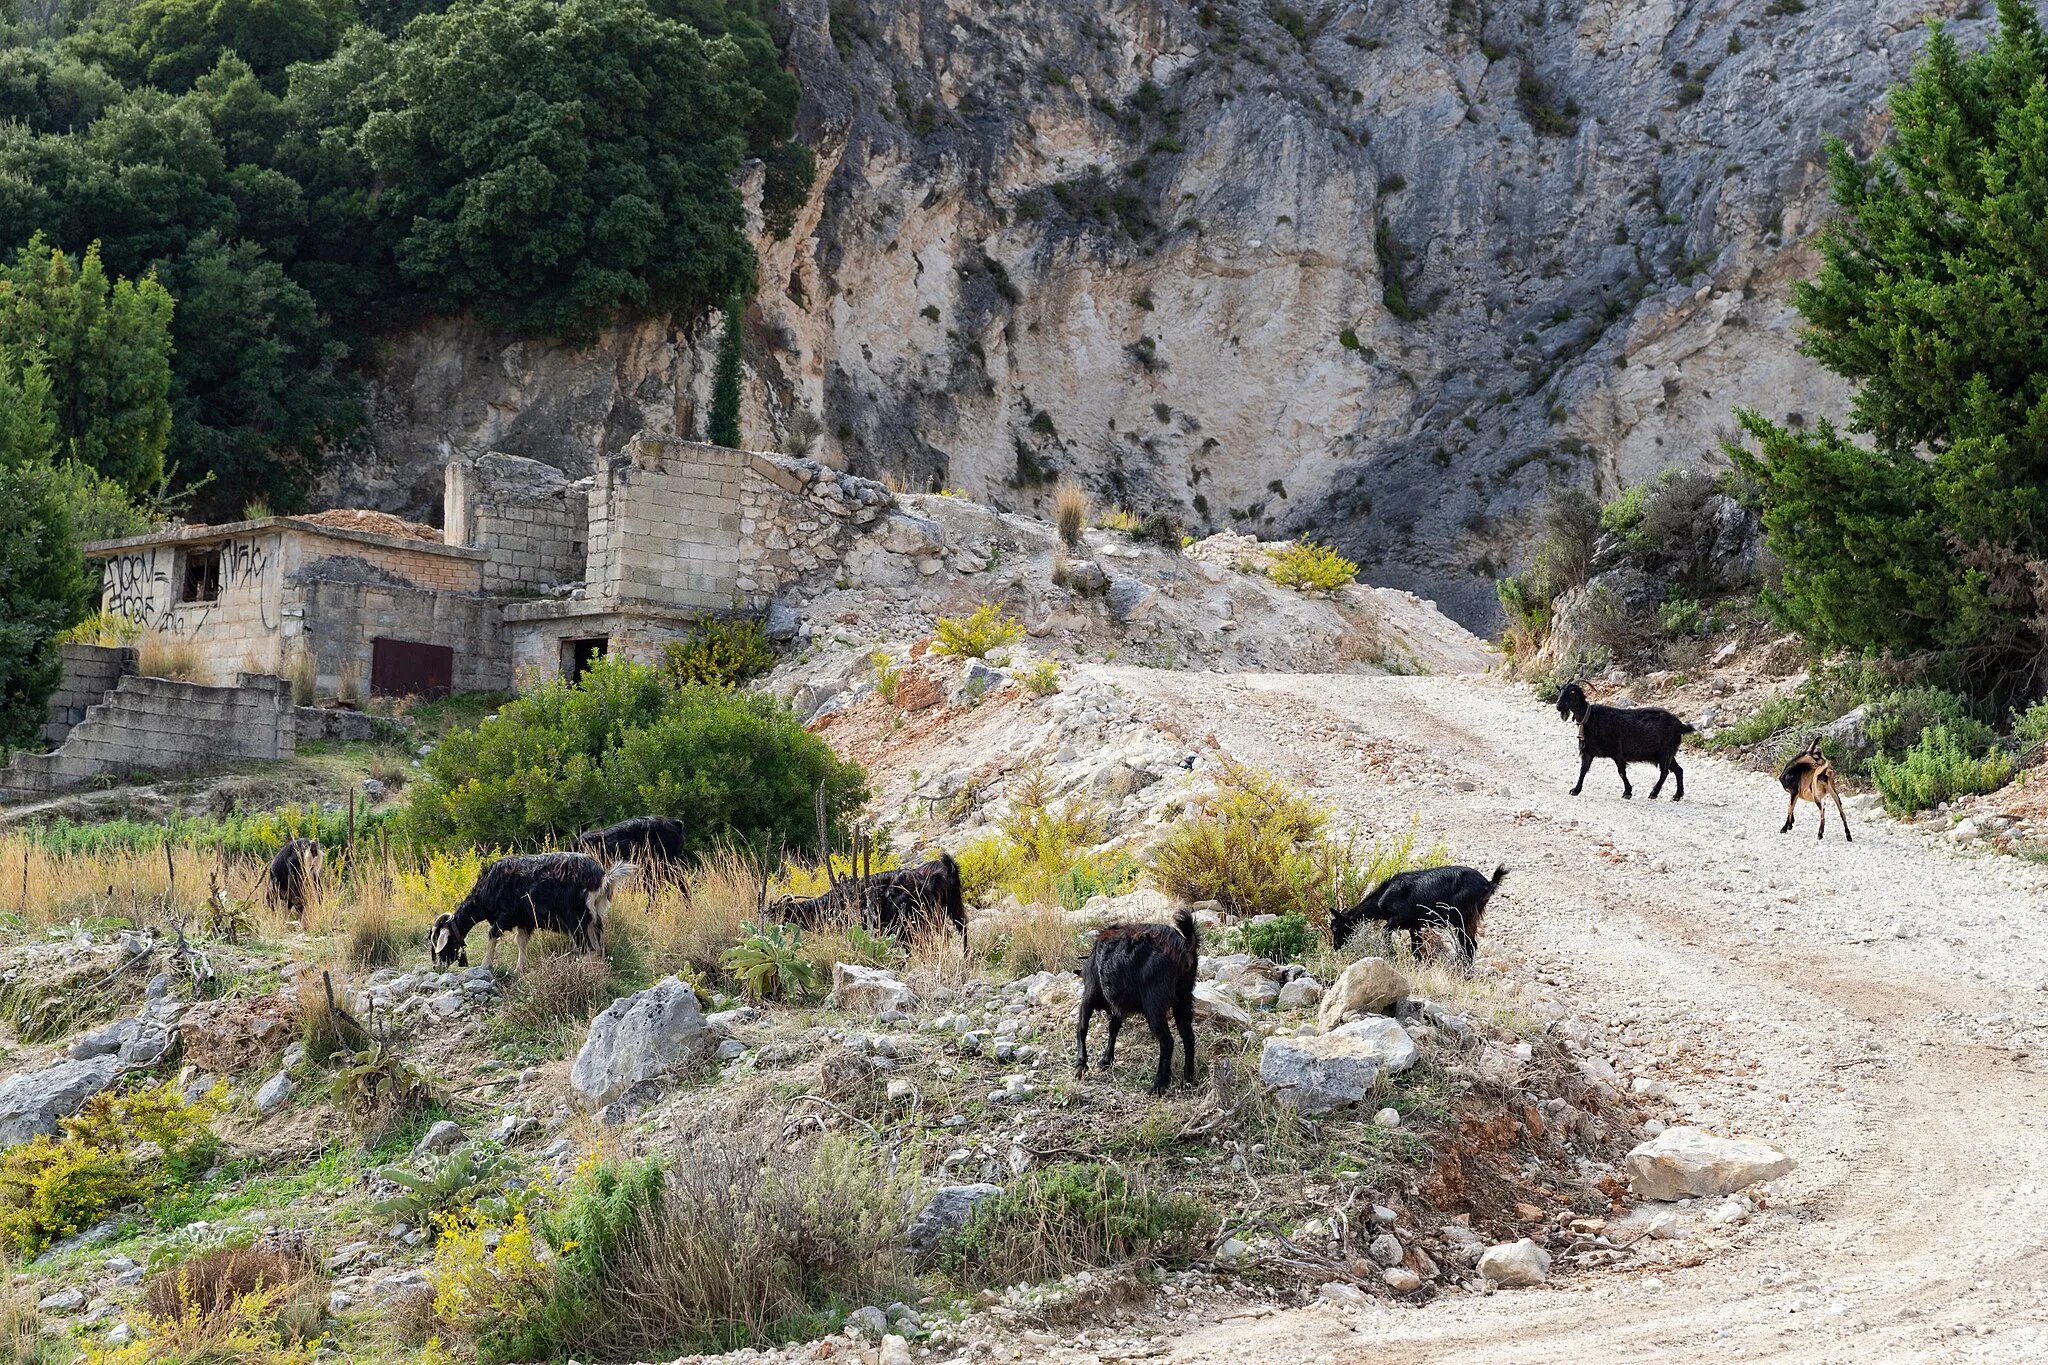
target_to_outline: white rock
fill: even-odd
[[[907,1339],[899,1335],[884,1334],[878,1356],[878,1365],[912,1365],[913,1359]]]
[[[283,1108],[290,1098],[292,1091],[292,1083],[288,1072],[280,1071],[259,1087],[253,1098],[254,1106],[260,1115],[268,1116]]]
[[[1318,1297],[1326,1302],[1348,1307],[1362,1306],[1370,1301],[1369,1296],[1354,1285],[1339,1281],[1334,1281],[1323,1284],[1318,1292]]]
[[[1421,1278],[1412,1271],[1399,1266],[1385,1268],[1382,1272],[1382,1279],[1390,1288],[1399,1293],[1411,1292],[1421,1286]]]
[[[1527,1238],[1515,1242],[1492,1246],[1480,1257],[1477,1268],[1479,1275],[1501,1287],[1524,1287],[1544,1283],[1551,1261],[1549,1253]]]
[[[41,1298],[38,1303],[38,1308],[43,1311],[66,1313],[74,1311],[86,1304],[86,1294],[75,1288],[67,1288],[52,1293]]]
[[[910,1221],[905,1236],[910,1246],[919,1250],[928,1249],[947,1235],[965,1228],[976,1210],[983,1202],[1001,1195],[1003,1186],[983,1183],[945,1187],[935,1190],[923,1209]]]
[[[1280,988],[1277,1000],[1278,1007],[1285,1010],[1294,1010],[1315,1008],[1324,995],[1323,986],[1312,977],[1304,975],[1288,982]]]
[[[875,1015],[892,1010],[906,1012],[914,1009],[917,1003],[914,991],[893,973],[883,969],[836,961],[833,970],[833,1003],[836,1009],[849,1013]]]
[[[1669,1212],[1660,1212],[1651,1219],[1647,1227],[1647,1236],[1656,1240],[1677,1240],[1683,1236],[1683,1228],[1678,1218]]]
[[[1218,1259],[1227,1262],[1232,1262],[1243,1257],[1248,1249],[1247,1244],[1240,1239],[1233,1237],[1226,1240],[1217,1250],[1216,1254]]]
[[[428,1155],[460,1145],[464,1139],[464,1133],[459,1124],[449,1120],[441,1120],[434,1123],[414,1147],[414,1155]]]
[[[672,975],[645,990],[615,1001],[595,1018],[571,1069],[570,1090],[587,1109],[594,1110],[619,1098],[635,1086],[663,1077],[680,1067],[701,1059],[712,1045],[712,1035],[705,1029],[693,989]]]
[[[1397,1073],[1415,1064],[1418,1053],[1413,1041],[1395,1020],[1382,1016],[1369,1016],[1320,1035],[1269,1037],[1261,1052],[1260,1075],[1279,1102],[1304,1114],[1320,1113],[1367,1098],[1381,1073]]]
[[[44,1068],[12,1076],[0,1084],[0,1147],[12,1147],[39,1135],[55,1134],[60,1119],[74,1114],[89,1099],[114,1082],[120,1073],[120,1064],[116,1055],[105,1055],[83,1060],[65,1060]]]
[[[1350,1018],[1378,1014],[1410,995],[1410,985],[1384,958],[1366,957],[1349,964],[1334,984],[1322,995],[1318,1009],[1318,1023],[1327,1033]]]
[[[1198,981],[1193,991],[1195,1016],[1199,1019],[1223,1023],[1249,1032],[1254,1026],[1251,1015],[1231,1001],[1221,989],[1207,981]]]
[[[1390,1106],[1378,1110],[1373,1117],[1373,1123],[1377,1126],[1384,1129],[1395,1129],[1401,1126],[1401,1116],[1398,1110]]]
[[[1405,1251],[1397,1237],[1392,1232],[1384,1232],[1374,1238],[1368,1249],[1368,1256],[1382,1267],[1389,1267],[1401,1264],[1405,1257]]]
[[[1624,1162],[1632,1192],[1641,1198],[1668,1201],[1685,1197],[1718,1196],[1733,1193],[1761,1180],[1774,1179],[1794,1170],[1794,1160],[1775,1144],[1756,1138],[1721,1138],[1688,1126],[1673,1126],[1631,1150]]]
[[[115,1323],[106,1334],[105,1341],[108,1346],[115,1347],[125,1346],[134,1340],[134,1329],[127,1321],[123,1320]]]

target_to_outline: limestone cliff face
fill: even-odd
[[[1807,242],[1826,206],[1824,136],[1866,148],[1881,130],[1882,95],[1920,49],[1926,0],[1802,7],[1799,0],[1548,0],[1186,5],[1148,0],[786,0],[787,53],[806,87],[802,129],[821,159],[817,188],[785,239],[758,234],[762,285],[748,316],[747,442],[794,447],[910,487],[954,486],[1001,507],[1030,510],[1063,475],[1136,510],[1172,510],[1192,529],[1316,534],[1349,549],[1372,581],[1421,591],[1468,625],[1491,624],[1494,576],[1519,563],[1531,512],[1554,480],[1612,490],[1670,465],[1710,461],[1735,405],[1806,417],[1843,411],[1846,389],[1796,353],[1790,284],[1816,268]],[[392,344],[378,360],[375,449],[338,462],[327,496],[416,514],[428,513],[446,457],[495,447],[580,471],[640,429],[702,436],[718,321],[631,320],[586,351],[489,336],[465,322],[438,322]]]

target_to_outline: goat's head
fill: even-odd
[[[1589,708],[1589,703],[1582,686],[1576,681],[1564,685],[1559,691],[1556,705],[1560,717],[1575,722],[1582,722]]]
[[[1355,931],[1357,925],[1362,916],[1354,912],[1340,911],[1332,913],[1330,924],[1333,949],[1342,949]]]
[[[445,967],[459,965],[467,967],[466,946],[464,939],[456,931],[454,914],[443,912],[435,921],[428,940],[432,960],[436,965]]]

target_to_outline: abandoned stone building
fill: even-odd
[[[66,647],[66,674],[44,740],[64,746],[49,755],[20,754],[0,775],[0,802],[78,785],[121,768],[194,766],[207,747],[173,738],[123,750],[123,733],[153,733],[182,706],[199,728],[247,724],[255,713],[282,715],[255,737],[222,737],[217,756],[275,757],[290,753],[292,690],[317,700],[444,695],[452,691],[509,691],[580,671],[607,653],[650,660],[707,614],[761,612],[807,576],[832,577],[857,533],[892,502],[887,488],[807,460],[644,436],[579,480],[534,460],[492,453],[446,466],[441,530],[378,513],[346,510],[178,528],[86,547],[102,565],[103,609],[141,631],[141,649],[112,652]],[[176,696],[135,675],[137,656],[183,655]]]

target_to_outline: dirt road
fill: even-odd
[[[1814,842],[1811,807],[1794,833],[1780,837],[1783,797],[1771,779],[1704,756],[1688,759],[1686,800],[1646,802],[1650,773],[1624,802],[1610,764],[1596,767],[1581,798],[1567,795],[1577,767],[1573,731],[1525,690],[1482,679],[1204,675],[1126,669],[1115,679],[1196,737],[1210,732],[1229,752],[1302,777],[1369,830],[1400,830],[1414,815],[1464,862],[1512,866],[1505,896],[1488,918],[1486,952],[1526,957],[1557,1002],[1605,1021],[1624,1072],[1665,1055],[1721,1059],[1674,1084],[1674,1118],[1777,1140],[1800,1164],[1740,1239],[1689,1270],[1596,1272],[1543,1289],[1445,1297],[1421,1307],[1380,1302],[1347,1315],[1319,1306],[1219,1324],[1172,1341],[1175,1361],[1423,1361],[2048,1359],[2048,869],[2006,858],[1961,856],[1898,824],[1857,820],[1855,842]]]

